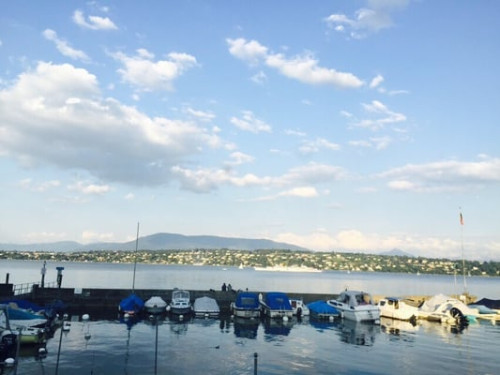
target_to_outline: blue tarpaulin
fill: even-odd
[[[338,310],[334,307],[330,305],[327,302],[319,300],[321,301],[310,302],[312,303],[307,304],[307,306],[311,312],[312,313],[326,315],[332,315],[339,314]]]
[[[279,292],[268,292],[270,293],[266,293],[265,300],[266,305],[269,306],[270,309],[275,310],[292,310],[292,308],[288,297],[285,293]]]
[[[134,294],[131,294],[131,295],[125,298],[121,301],[119,305],[120,311],[127,312],[138,312],[143,309],[144,306],[144,302],[141,298]]]
[[[259,307],[259,301],[258,296],[256,293],[250,292],[239,292],[236,298],[235,305],[238,308],[244,308],[255,309]]]

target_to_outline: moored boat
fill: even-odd
[[[127,297],[121,300],[118,307],[119,312],[123,314],[132,316],[137,315],[143,310],[144,306],[144,301],[139,297],[133,293]]]
[[[309,316],[310,312],[308,306],[304,303],[302,299],[295,298],[291,298],[289,301],[293,311],[293,315],[298,317],[305,316]]]
[[[151,314],[160,314],[166,311],[166,308],[167,304],[161,297],[157,296],[152,296],[144,303],[144,307],[147,312]]]
[[[377,305],[375,305],[370,294],[362,291],[346,290],[341,292],[337,299],[326,301],[329,305],[334,307],[339,311],[342,318],[359,322],[369,322],[380,323],[380,311]]]
[[[172,298],[170,303],[168,307],[168,311],[169,311],[173,314],[180,315],[189,314],[192,310],[192,306],[190,300],[190,295],[189,291],[176,288],[172,291]]]
[[[236,297],[236,301],[231,303],[230,308],[232,313],[235,317],[248,318],[259,318],[261,313],[259,299],[257,293],[251,292],[239,292]]]
[[[200,317],[212,317],[210,318],[218,317],[220,313],[220,309],[217,301],[213,298],[207,296],[203,296],[195,299],[193,306],[193,310],[195,314],[195,316]]]
[[[386,297],[379,300],[377,304],[380,310],[380,316],[399,320],[408,321],[415,321],[418,317],[418,307],[410,305],[400,298],[394,297]]]
[[[314,319],[323,320],[330,320],[340,316],[339,311],[334,307],[330,305],[325,301],[320,300],[316,301],[306,304],[310,312],[310,317]]]
[[[419,307],[419,318],[444,323],[464,325],[476,320],[475,319],[479,313],[477,309],[473,309],[469,307],[464,303],[458,299],[447,296],[442,294],[438,294],[427,300]]]
[[[293,317],[293,310],[291,306],[290,301],[288,297],[285,293],[281,292],[268,292],[265,296],[260,302],[263,315],[272,318],[278,318],[285,319]]]

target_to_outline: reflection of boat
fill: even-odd
[[[360,322],[361,321],[366,321],[379,322],[380,318],[380,310],[373,302],[371,295],[365,292],[349,290],[346,290],[340,294],[336,300],[328,300],[327,303],[339,310],[341,317],[346,319]]]
[[[304,303],[302,299],[296,299],[292,298],[289,300],[293,311],[293,315],[298,316],[296,317],[305,316],[309,316],[310,312],[310,311],[307,305],[305,304]]]
[[[190,299],[190,295],[189,291],[179,289],[175,288],[172,293],[172,298],[171,302],[169,306],[169,310],[171,313],[179,315],[184,314],[189,314],[192,310]]]
[[[213,298],[206,296],[202,296],[204,297],[199,297],[195,299],[193,307],[194,312],[196,317],[218,317],[220,313],[220,309],[217,301]]]
[[[407,304],[403,299],[392,297],[387,297],[379,300],[378,304],[377,304],[380,310],[380,316],[395,319],[407,321],[411,320],[415,320],[418,316],[418,307]]]
[[[169,322],[170,329],[172,332],[178,335],[183,335],[187,334],[188,326],[189,321],[191,320],[191,316],[190,314],[186,315],[181,315],[173,314],[175,315],[170,315],[169,319],[170,323]]]
[[[346,343],[355,345],[364,346],[372,346],[375,341],[376,335],[380,333],[380,325],[368,324],[351,320],[343,320],[341,324],[338,327],[340,331],[341,340]]]
[[[334,307],[327,303],[326,301],[319,300],[310,303],[307,305],[310,311],[311,318],[320,320],[325,319],[330,319],[335,318],[340,316],[339,311]]]
[[[244,338],[255,339],[257,336],[258,329],[260,322],[258,319],[250,318],[250,319],[238,317],[234,317],[234,334],[238,337]]]
[[[260,317],[260,306],[259,299],[257,294],[252,292],[239,292],[236,297],[235,302],[231,303],[231,310],[235,317],[250,318],[256,318]]]
[[[147,300],[144,304],[144,306],[147,312],[151,314],[160,314],[166,311],[166,308],[167,304],[161,297],[157,296],[153,296]]]
[[[456,324],[467,324],[471,321],[475,320],[475,315],[478,314],[477,310],[472,309],[459,300],[442,294],[438,294],[427,300],[419,307],[419,318],[443,323]]]
[[[418,327],[416,321],[412,320],[408,321],[399,320],[385,317],[381,317],[380,325],[382,332],[395,336],[402,336],[404,335],[406,339],[412,335],[408,335],[414,333],[418,331]]]
[[[267,292],[263,300],[260,301],[262,311],[265,316],[272,318],[292,318],[293,312],[288,296],[284,293],[280,292]]]
[[[278,320],[267,317],[263,321],[265,334],[276,335],[287,336],[290,332],[293,325],[292,320],[288,321]]]

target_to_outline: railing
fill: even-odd
[[[13,289],[14,295],[23,295],[31,293],[33,289],[33,285],[40,285],[40,283],[38,282],[33,282],[31,283],[27,283],[17,284],[13,286]],[[44,283],[44,287],[51,288],[57,287],[57,282],[51,282],[47,283]]]

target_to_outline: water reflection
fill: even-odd
[[[234,333],[236,336],[241,338],[256,339],[260,322],[258,319],[246,319],[248,318],[234,317]]]
[[[264,327],[264,331],[266,335],[278,335],[285,336],[289,335],[293,325],[293,321],[291,320],[285,321],[281,319],[276,319],[264,318],[263,321]]]
[[[368,323],[361,323],[349,320],[344,320],[339,324],[338,328],[340,333],[341,341],[350,344],[362,346],[374,346],[376,336],[380,333],[380,326],[376,324]]]

